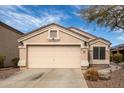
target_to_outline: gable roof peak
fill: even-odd
[[[57,25],[59,24],[52,22],[54,23],[48,23],[50,24],[43,25],[36,29],[32,31],[25,34],[25,36],[37,31],[46,27],[53,25]]]
[[[54,25],[59,25],[60,27],[60,24],[55,22],[53,22],[42,26],[41,27]]]
[[[58,24],[54,22],[52,23],[46,24],[49,25],[58,25]]]

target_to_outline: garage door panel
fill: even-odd
[[[78,46],[28,46],[28,64],[29,68],[80,68],[80,47]]]

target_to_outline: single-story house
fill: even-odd
[[[111,43],[109,41],[99,37],[97,37],[93,35],[74,27],[71,27],[67,28],[55,23],[52,23],[39,28],[39,29],[36,30],[26,34],[26,35],[18,39],[19,45],[19,52],[20,60],[18,65],[21,67],[34,68],[86,68],[90,65],[109,65],[110,61],[109,57],[110,53],[110,45]]]
[[[11,62],[12,59],[18,57],[19,57],[19,52],[17,39],[19,39],[23,34],[23,33],[17,30],[2,22],[0,22],[0,56],[5,56],[6,58],[4,62],[4,67],[12,66],[13,64]]]
[[[124,60],[124,44],[118,44],[118,45],[111,47],[111,53],[113,54],[117,54],[118,52],[122,54],[123,56],[123,62]]]

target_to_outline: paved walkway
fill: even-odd
[[[18,73],[16,75],[10,76],[12,77],[5,79],[7,80],[0,81],[0,87],[13,88],[87,88],[87,85],[82,73],[80,69],[28,69],[23,71],[22,71]]]

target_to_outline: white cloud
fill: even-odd
[[[119,33],[123,33],[124,31],[124,30],[120,29],[114,32]]]
[[[124,33],[120,34],[117,38],[117,39],[122,40],[124,40]]]
[[[72,12],[73,15],[80,17],[80,14],[77,12]]]
[[[73,12],[74,15],[79,16],[80,16],[79,10],[80,11],[82,9],[86,9],[90,6],[88,5],[74,5],[73,7],[77,10]]]
[[[91,32],[87,29],[86,29],[79,27],[79,29],[86,32]]]
[[[81,9],[81,5],[74,5],[75,8],[79,10]]]
[[[29,30],[30,31],[32,29],[40,26],[41,20],[40,22],[41,19],[31,16],[27,14],[22,13],[18,13],[10,11],[5,12],[7,11],[1,11],[0,9],[0,13],[3,15],[0,16],[1,18],[0,17],[1,20],[4,19],[3,21],[8,24],[16,28],[17,29],[24,31],[28,31]]]
[[[5,5],[0,5],[0,10],[9,11],[7,10],[12,11],[16,11],[16,10],[15,6]]]
[[[46,23],[46,24],[54,22],[59,23],[61,23],[61,21],[67,18],[70,18],[68,16],[57,10],[51,10],[48,12],[49,11],[42,12],[42,19],[43,17],[42,23]],[[51,12],[50,13],[50,11],[51,11]]]
[[[91,6],[87,5],[74,5],[73,7],[77,9],[77,10],[84,9],[85,9]]]
[[[117,34],[117,39],[120,40],[124,41],[124,31],[121,29],[118,30],[113,32]]]
[[[19,5],[0,5],[0,10],[8,11],[12,11],[17,12],[18,10],[19,9],[24,12],[28,13],[32,13],[32,12],[28,10],[28,9],[23,6]]]
[[[20,5],[16,5],[15,7],[23,11],[23,12],[30,13],[31,15],[32,12],[26,8]]]
[[[52,9],[48,11],[39,11],[41,15],[37,16],[37,17],[32,14],[31,13],[30,11],[22,6],[0,6],[0,20],[1,20],[10,25],[16,28],[17,29],[22,30],[20,31],[28,32],[39,27],[43,25],[45,25],[49,23],[55,22],[56,23],[61,23],[64,19],[68,18],[68,16],[64,14],[60,11],[56,10],[52,10]],[[23,13],[16,10],[19,9],[20,9],[25,12],[27,13]]]

